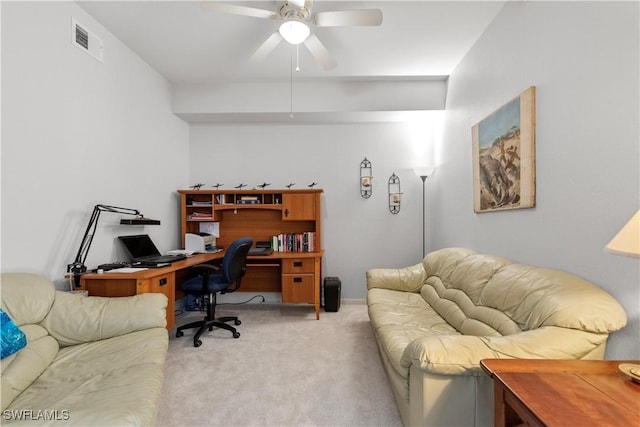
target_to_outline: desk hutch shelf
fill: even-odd
[[[220,222],[220,237],[216,240],[223,248],[237,238],[244,236],[243,231],[254,237],[254,241],[268,240],[274,235],[291,233],[316,232],[316,250],[322,250],[321,238],[321,189],[305,190],[178,190],[181,197],[181,234],[183,247],[186,233],[199,233],[201,222]],[[256,229],[252,223],[257,221],[261,223]]]

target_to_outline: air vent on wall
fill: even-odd
[[[103,41],[87,30],[85,26],[79,23],[79,22],[72,18],[72,44],[84,51],[88,53],[100,62],[103,62]]]

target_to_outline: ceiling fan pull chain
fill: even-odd
[[[299,44],[297,44],[296,47],[296,72],[298,72],[300,71],[299,62]]]
[[[294,119],[293,110],[293,52],[290,48],[290,119]]]

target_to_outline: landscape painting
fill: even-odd
[[[532,86],[515,98],[472,127],[474,194],[474,212],[480,212],[526,208],[535,207],[535,87]]]

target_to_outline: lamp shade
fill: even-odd
[[[294,20],[290,20],[285,22],[280,26],[279,31],[280,35],[289,43],[295,45],[299,44],[306,40],[310,34],[310,30],[308,26],[304,23],[300,21]]]
[[[159,225],[162,223],[158,220],[156,220],[148,218],[143,217],[139,217],[139,218],[130,219],[124,218],[121,219],[120,224],[123,225]]]
[[[435,168],[436,167],[432,166],[428,165],[429,166],[418,167],[414,168],[414,171],[418,177],[429,177],[434,172]]]
[[[606,247],[606,250],[615,254],[633,257],[640,258],[640,209],[616,235],[609,243]]]

